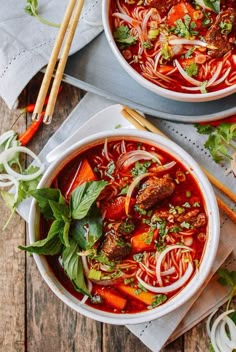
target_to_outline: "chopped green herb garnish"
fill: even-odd
[[[190,76],[197,76],[199,67],[198,66],[197,64],[193,62],[194,63],[192,63],[188,66],[185,68],[186,73]]]
[[[183,228],[190,229],[191,226],[190,223],[184,221],[179,225]]]
[[[142,262],[143,256],[145,254],[141,253],[137,253],[139,254],[135,254],[133,255],[133,259],[137,262]]]
[[[155,296],[151,305],[146,308],[148,309],[152,309],[158,306],[163,303],[167,300],[167,296],[162,294],[159,294]]]
[[[113,34],[114,36],[115,41],[123,45],[123,46],[127,46],[135,44],[137,40],[134,36],[130,35],[130,31],[128,26],[121,26],[117,28],[116,29]]]
[[[135,164],[134,168],[132,168],[131,173],[133,177],[134,177],[147,173],[147,170],[151,164],[151,163],[152,162],[148,161],[142,163],[141,164],[138,160]]]

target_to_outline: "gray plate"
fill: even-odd
[[[188,122],[194,122],[209,121],[223,118],[231,115],[236,114],[236,94],[227,97],[214,102],[192,103],[173,101],[151,92],[137,83],[126,72],[117,61],[112,52],[103,33],[83,49],[70,57],[66,67],[64,79],[67,82],[80,88],[103,96],[119,103],[141,111],[147,114],[164,119],[175,121]]]

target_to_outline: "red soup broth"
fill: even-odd
[[[92,299],[88,298],[85,303],[99,310],[116,313],[136,313],[154,308],[159,304],[163,304],[181,291],[191,279],[201,262],[207,239],[207,216],[204,205],[204,199],[197,182],[190,171],[170,154],[153,145],[136,140],[124,139],[109,140],[87,149],[79,154],[66,164],[53,180],[51,187],[59,188],[68,202],[73,190],[85,182],[91,182],[105,180],[107,184],[96,201],[96,206],[101,214],[102,224],[102,234],[93,247],[95,253],[85,258],[89,270],[94,270],[99,274],[99,278],[89,280]],[[81,300],[84,296],[75,289],[63,269],[61,262],[60,255],[46,257],[51,269],[59,281],[72,295]],[[183,285],[171,291],[158,294],[144,287],[146,284],[154,287],[168,287],[178,281],[188,271],[188,265],[192,268],[191,273]],[[157,261],[161,254],[172,246],[180,246],[165,255],[161,263],[161,283],[158,279],[156,272]],[[41,216],[41,239],[48,231],[50,223]],[[151,193],[161,189],[157,196],[164,198],[153,201]],[[128,194],[130,186],[135,180],[139,180],[130,195]],[[139,284],[138,276],[145,284]],[[127,203],[128,197],[128,214],[126,213]],[[148,205],[144,202],[155,202]]]
[[[213,10],[201,7],[197,2],[176,0],[164,1],[151,0],[142,2],[136,1],[128,3],[124,0],[111,1],[110,20],[112,33],[120,52],[131,67],[147,80],[163,88],[174,91],[193,94],[217,91],[236,84],[236,8],[235,1],[225,0],[220,2],[220,8]]]

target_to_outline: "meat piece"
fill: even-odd
[[[118,222],[112,224],[112,228],[118,232],[119,234],[124,235],[128,235],[132,233],[134,231],[135,227],[134,223],[129,219],[126,219],[126,221]]]
[[[194,221],[193,224],[194,227],[201,227],[205,225],[207,221],[206,219],[206,215],[204,213],[200,213]]]
[[[140,206],[140,208],[145,209],[149,209],[154,205],[159,202],[171,196],[174,191],[175,187],[175,184],[170,176],[170,175],[167,174],[160,178],[156,177],[152,177],[150,178],[144,183],[142,188],[139,192],[136,200],[136,204]]]
[[[233,48],[233,43],[235,38],[236,14],[235,10],[233,8],[229,8],[229,9],[222,11],[217,15],[216,20],[209,29],[205,37],[205,39],[209,46],[213,48],[209,48],[207,54],[214,58],[225,56],[224,55]],[[229,28],[232,26],[232,29]]]
[[[199,209],[195,209],[188,212],[177,217],[177,221],[180,223],[185,222],[190,224],[194,227],[201,227],[205,225],[207,220],[206,219],[206,215],[203,213],[199,213]]]
[[[122,238],[116,231],[112,230],[108,232],[107,232],[103,241],[100,248],[101,253],[105,255],[109,260],[120,260],[125,257],[130,253],[131,248],[129,244],[130,243],[125,242]]]
[[[195,220],[197,216],[199,213],[199,209],[193,209],[195,210],[190,210],[189,212],[182,214],[177,217],[177,221],[181,223],[183,222],[192,223],[193,218]]]
[[[152,7],[156,8],[160,14],[161,15],[165,15],[166,12],[170,10],[171,7],[182,1],[183,0],[147,0],[146,3]]]

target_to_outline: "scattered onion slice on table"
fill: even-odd
[[[213,347],[215,352],[232,352],[235,348],[236,350],[236,326],[233,321],[234,320],[230,319],[228,315],[236,311],[232,309],[224,312],[216,318],[212,325],[211,329],[210,326],[212,318],[216,312],[215,310],[209,317],[207,321],[207,332],[210,338]]]
[[[0,161],[3,165],[8,174],[15,178],[15,179],[25,181],[29,181],[34,179],[41,175],[44,170],[44,166],[41,162],[37,155],[27,148],[22,146],[17,146],[8,149],[2,152],[0,156]],[[9,166],[9,159],[11,159],[15,154],[21,152],[27,154],[33,158],[37,163],[39,167],[39,169],[35,172],[31,174],[27,175],[22,174],[15,171]]]

